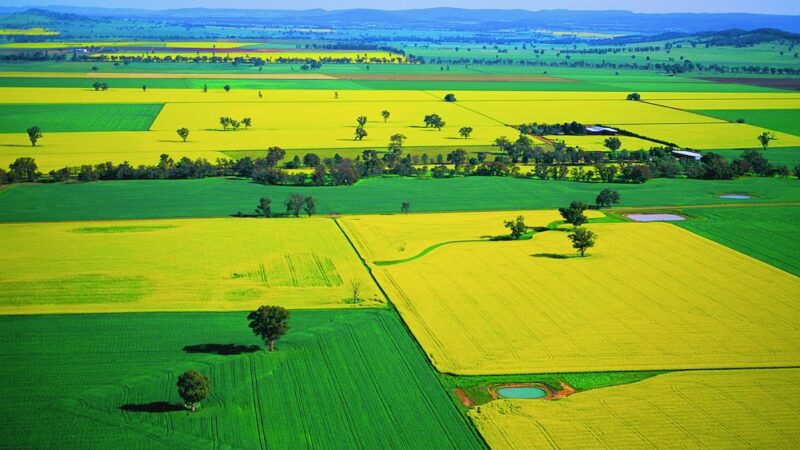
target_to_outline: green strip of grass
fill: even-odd
[[[691,112],[693,112],[733,122],[742,119],[748,124],[754,125],[773,130],[800,136],[800,109],[757,109],[755,110],[696,110]]]
[[[31,126],[39,126],[44,133],[53,132],[133,131],[147,131],[163,107],[163,104],[0,104],[0,115],[3,119],[0,123],[0,133],[23,133]]]
[[[216,178],[197,180],[149,180],[59,184],[39,184],[15,185],[0,192],[0,222],[199,217],[220,217],[253,210],[262,195],[278,202],[297,192],[316,197],[318,214],[343,213],[399,213],[402,202],[411,202],[411,212],[542,209],[565,206],[575,199],[592,204],[600,189],[611,188],[621,193],[621,206],[696,205],[742,203],[736,200],[721,199],[716,195],[727,192],[748,192],[756,196],[751,202],[800,202],[800,183],[795,179],[769,178],[746,178],[730,181],[675,179],[655,179],[641,185],[546,181],[505,177],[475,177],[444,179],[416,179],[393,177],[362,180],[354,186],[295,187],[262,185],[247,180]]]
[[[277,353],[267,353],[248,327],[245,313],[203,314],[133,314],[0,317],[0,352],[2,356],[0,392],[7,407],[0,409],[0,442],[11,448],[376,448],[482,448],[482,443],[454,405],[425,358],[396,315],[390,310],[360,310],[356,311],[292,311],[289,333],[277,343]],[[211,395],[194,415],[180,409],[175,386],[177,375],[192,368],[210,377]]]

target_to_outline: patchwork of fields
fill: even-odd
[[[390,136],[398,132],[407,136],[407,145],[440,148],[444,154],[452,147],[488,146],[501,136],[515,137],[518,132],[510,126],[531,122],[548,123],[577,122],[615,126],[647,137],[699,149],[758,147],[756,136],[766,129],[749,123],[737,123],[653,103],[625,101],[625,92],[514,92],[502,91],[456,92],[458,103],[443,103],[444,91],[278,90],[259,91],[250,89],[234,89],[230,92],[181,89],[115,89],[97,92],[88,87],[84,89],[68,88],[0,88],[0,112],[11,119],[0,128],[0,165],[5,166],[20,156],[34,156],[43,170],[106,162],[140,164],[154,164],[162,152],[177,157],[216,159],[228,156],[222,151],[262,150],[273,145],[288,149],[313,149],[384,148]],[[795,107],[800,100],[795,94],[769,94],[769,98],[748,94],[719,94],[700,96],[703,106],[734,100],[739,107],[755,108],[769,100]],[[569,136],[562,140],[587,150],[604,150],[603,137]],[[219,117],[251,118],[254,126],[237,131],[223,131]],[[788,129],[779,124],[772,147],[800,146],[800,136],[779,131]],[[37,124],[46,135],[35,149],[27,148],[26,128]],[[624,150],[647,149],[658,144],[643,139],[622,137]],[[424,127],[423,116],[436,113],[447,122],[443,130]],[[355,119],[362,115],[368,118],[366,138],[354,139]],[[690,102],[695,100],[671,99],[666,94],[650,93],[647,98],[655,102]],[[191,131],[188,142],[182,142],[174,131],[185,126]],[[468,140],[458,135],[458,129],[469,126],[475,130]],[[389,110],[392,116],[385,122],[380,116],[382,110]]]
[[[151,311],[243,311],[267,303],[292,308],[331,308],[378,305],[385,301],[335,224],[329,219],[262,220],[229,218],[216,219],[106,222],[82,222],[0,225],[0,246],[6,249],[2,257],[6,268],[0,276],[0,314],[10,314]],[[352,305],[349,285],[352,281],[361,283],[360,304]]]
[[[669,224],[618,224],[588,225],[602,237],[588,258],[562,258],[573,253],[564,232],[552,231],[536,234],[531,241],[454,243],[437,249],[420,258],[399,264],[373,267],[374,273],[439,370],[458,374],[519,373],[562,371],[631,370],[692,368],[793,366],[800,360],[794,341],[799,338],[794,323],[793,300],[800,285],[798,278]],[[406,246],[402,233],[393,242],[389,231],[377,239],[379,250],[394,245]],[[359,246],[371,248],[370,235],[359,232],[361,223],[353,220]],[[535,215],[531,226],[547,224]]]

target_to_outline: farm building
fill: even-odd
[[[592,134],[615,135],[619,132],[619,130],[607,127],[599,126],[591,126],[586,128],[587,132]]]
[[[702,156],[701,153],[682,150],[673,150],[672,153],[675,157],[680,158],[689,159],[689,158],[693,159],[697,161],[701,160]]]

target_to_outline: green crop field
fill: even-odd
[[[692,209],[691,214],[698,217],[691,220],[676,223],[680,226],[791,273],[800,276],[800,261],[797,256],[800,252],[800,242],[797,235],[797,227],[800,222],[800,206],[782,206],[778,207],[751,207]]]
[[[33,125],[38,126],[45,132],[115,131],[147,131],[162,108],[164,104],[0,104],[0,115],[3,119],[0,123],[0,133],[22,133]]]
[[[208,314],[143,314],[0,317],[0,351],[6,363],[0,365],[0,390],[5,406],[0,409],[0,442],[7,448],[292,448],[443,448],[468,449],[483,447],[457,410],[420,351],[395,314],[388,310],[359,310],[344,314],[322,311],[292,311],[290,332],[278,344],[279,352],[267,353],[249,330],[244,313]],[[212,379],[212,395],[195,415],[174,407],[180,401],[174,388],[177,375],[188,369],[200,370]]]
[[[800,109],[758,109],[754,110],[706,110],[692,111],[702,114],[734,122],[742,118],[746,123],[782,132],[796,135],[800,135]]]
[[[420,180],[403,178],[366,179],[353,186],[296,188],[256,184],[250,181],[218,178],[199,180],[154,180],[100,182],[84,184],[43,184],[10,186],[0,192],[0,222],[197,217],[225,216],[253,210],[260,197],[266,196],[278,203],[292,193],[299,192],[316,197],[318,213],[398,213],[402,202],[409,201],[413,212],[432,211],[538,209],[559,207],[577,198],[592,204],[598,192],[608,186],[600,183],[559,182],[497,177],[469,177],[465,178]],[[731,204],[742,201],[717,198],[718,193],[747,192],[756,196],[754,202],[800,202],[800,184],[796,180],[776,178],[742,178],[734,181],[719,181],[676,179],[654,179],[643,185],[620,184],[613,187],[621,193],[623,206]]]

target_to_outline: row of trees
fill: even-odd
[[[304,196],[296,193],[288,196],[284,203],[287,215],[291,215],[296,218],[300,216],[301,211],[306,213],[309,217],[316,213],[316,199],[312,196]],[[255,209],[255,215],[262,217],[273,217],[272,200],[268,197],[261,197]],[[237,215],[244,216],[240,211]]]

